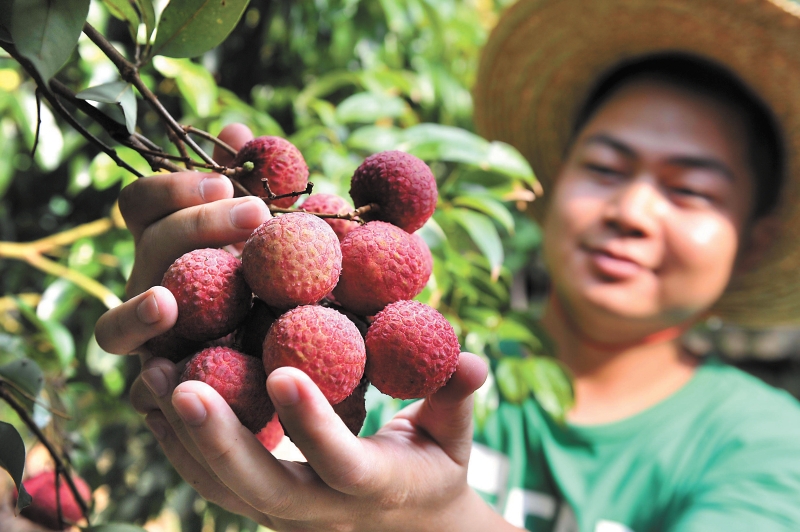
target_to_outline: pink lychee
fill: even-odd
[[[247,162],[252,162],[254,166],[251,172],[240,175],[238,179],[243,186],[254,195],[263,197],[267,195],[262,180],[266,179],[273,194],[281,195],[305,190],[308,183],[309,169],[300,151],[290,142],[283,138],[275,136],[260,136],[247,143],[240,149],[231,165],[233,167],[241,167]],[[288,197],[266,202],[286,209],[295,203],[297,197]]]
[[[348,204],[345,199],[333,194],[328,194],[321,193],[310,195],[300,206],[300,208],[312,213],[323,214],[347,214],[353,211],[353,207]],[[359,225],[358,222],[346,219],[324,218],[324,221],[330,225],[339,239],[341,241],[348,232]]]
[[[79,504],[66,481],[63,477],[59,478],[58,499],[56,495],[56,471],[48,470],[42,472],[23,481],[24,488],[32,498],[31,504],[20,511],[21,515],[31,521],[53,530],[65,530],[71,524],[77,523],[83,519],[83,513]],[[88,506],[91,500],[92,493],[88,484],[81,478],[74,474],[70,474],[80,496]],[[64,525],[60,526],[58,516],[58,506],[59,502]],[[17,495],[15,490],[15,499]]]

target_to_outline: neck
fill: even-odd
[[[558,347],[558,358],[572,371],[575,388],[575,406],[568,416],[570,422],[585,424],[604,423],[619,420],[639,412],[661,401],[682,387],[691,378],[698,361],[680,345],[679,337],[691,324],[687,323],[640,335],[638,339],[619,343],[599,342],[592,339],[557,302],[557,298],[552,298],[543,319],[544,326]]]

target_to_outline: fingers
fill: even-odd
[[[227,177],[212,173],[188,172],[178,172],[166,174],[158,174],[137,180],[127,186],[120,192],[119,201],[120,210],[129,229],[137,242],[146,227],[170,214],[182,209],[233,197],[233,185]]]
[[[96,323],[95,332],[96,339],[101,348],[110,353],[119,354],[130,354],[148,340],[170,329],[174,324],[177,318],[177,304],[173,295],[168,289],[160,286],[155,286],[103,314]]]
[[[196,460],[192,456],[183,445],[171,425],[160,411],[153,411],[146,416],[145,421],[163,449],[165,454],[182,478],[200,494],[203,498],[228,510],[248,517],[269,527],[263,515],[247,504],[213,476]]]
[[[472,442],[472,430],[473,410],[472,393],[480,387],[486,379],[488,368],[485,362],[478,356],[470,353],[461,353],[458,368],[447,384],[440,390],[423,401],[412,405],[416,409],[411,409],[407,412],[399,412],[398,417],[410,416],[415,423],[429,434],[456,463],[464,466],[468,463]]]
[[[233,148],[238,151],[244,144],[253,139],[253,134],[247,126],[238,123],[234,123],[223,128],[219,134],[218,138]],[[229,166],[235,157],[219,146],[215,145],[213,153],[213,157],[216,162],[223,166]]]
[[[188,381],[179,385],[173,393],[172,401],[176,411],[182,417],[187,431],[210,468],[221,481],[250,505],[267,514],[286,519],[306,519],[313,515],[320,516],[340,511],[341,505],[337,495],[321,481],[311,468],[291,462],[280,462],[267,451],[249,430],[243,427],[222,397],[208,385],[199,381]]]
[[[376,471],[370,469],[370,461],[365,459],[364,443],[353,435],[335,412],[320,390],[304,372],[295,368],[286,367],[272,371],[267,380],[267,387],[282,423],[286,431],[314,469],[326,484],[340,492],[352,494],[363,490],[367,478]]]
[[[191,250],[209,247],[220,247],[247,239],[255,228],[271,217],[269,209],[262,200],[254,197],[227,199],[180,210],[150,225],[144,232],[137,247],[134,266],[127,289],[129,294],[135,294],[151,286],[160,284],[163,274],[176,258]]]

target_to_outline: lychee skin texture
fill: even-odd
[[[354,210],[344,199],[337,195],[320,193],[310,195],[299,207],[309,212],[321,214],[348,214]],[[359,226],[358,222],[344,219],[328,218],[322,219],[330,225],[336,234],[340,241],[344,238],[349,231]]]
[[[365,401],[365,395],[370,382],[364,377],[361,382],[351,394],[341,402],[333,406],[333,409],[353,434],[357,436],[363,426],[367,413]]]
[[[264,368],[267,374],[280,367],[291,366],[302,370],[314,381],[331,404],[335,405],[349,396],[358,385],[364,373],[366,358],[364,341],[356,326],[344,315],[333,309],[320,306],[301,306],[286,312],[271,327],[264,341]]]
[[[269,305],[281,309],[316,303],[331,291],[338,281],[342,262],[342,253],[338,238],[329,225],[314,215],[305,213],[289,213],[267,220],[253,232],[244,245],[242,256],[245,277],[254,294]]]
[[[451,324],[437,310],[416,301],[399,301],[389,305],[376,316],[366,335],[368,358],[366,374],[371,383],[380,391],[395,398],[406,399],[427,397],[445,385],[457,368],[460,354],[460,345]]]
[[[84,518],[80,507],[66,481],[63,477],[59,479],[58,499],[56,498],[55,479],[55,470],[42,472],[23,481],[23,485],[32,498],[32,503],[20,511],[21,515],[33,522],[53,530],[64,530],[69,527],[69,523],[77,523]],[[74,474],[70,474],[81,497],[89,507],[91,499],[91,490],[86,481]],[[58,513],[58,500],[60,502],[64,526],[59,526]]]
[[[220,249],[206,248],[189,252],[180,257],[169,267],[162,280],[162,285],[168,288],[176,298],[179,314],[173,329],[177,335],[191,340],[202,341],[220,338],[235,330],[247,314],[251,304],[252,293],[245,280],[241,261],[229,253]]]
[[[284,431],[276,413],[265,427],[260,430],[256,435],[257,438],[268,451],[273,451],[283,439]]]
[[[341,243],[342,255],[342,272],[338,283],[333,291],[333,296],[343,307],[357,314],[367,316],[375,314],[390,303],[401,300],[411,299],[419,293],[427,280],[425,276],[425,260],[418,245],[406,231],[386,222],[374,221],[352,230]]]
[[[420,159],[410,154],[399,151],[383,151],[366,158],[354,173],[351,182],[350,194],[356,208],[372,203],[379,204],[380,210],[375,213],[366,213],[362,218],[368,221],[379,220],[391,223],[411,233],[421,228],[434,212],[438,197],[438,191],[435,178],[429,167]]]
[[[266,376],[261,360],[255,357],[248,356],[230,347],[210,347],[196,354],[188,363],[181,376],[181,382],[195,380],[204,382],[216,390],[227,403],[243,425],[252,432],[256,433],[265,427],[275,413],[274,407],[266,390]]]
[[[248,191],[257,196],[267,196],[263,185],[262,178],[266,178],[271,191],[276,195],[281,195],[305,190],[308,183],[309,169],[300,151],[290,142],[284,138],[273,136],[262,136],[254,139],[244,145],[237,154],[231,166],[240,167],[246,162],[251,162],[255,165],[252,171],[239,177],[239,181]],[[288,208],[295,203],[297,197],[288,197],[266,202],[282,208]]]

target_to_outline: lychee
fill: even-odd
[[[77,523],[83,519],[83,513],[67,482],[63,477],[59,478],[58,499],[56,495],[56,471],[48,470],[42,472],[23,481],[23,485],[32,498],[32,503],[20,511],[21,515],[34,522],[52,530],[65,530],[72,524]],[[91,489],[85,481],[75,474],[70,474],[80,496],[88,506],[91,499]],[[64,523],[63,526],[59,524],[58,507],[59,502]]]
[[[323,214],[337,214],[341,215],[350,213],[354,210],[344,199],[337,195],[320,193],[310,195],[300,206],[300,208],[312,213]],[[359,225],[358,222],[346,219],[328,218],[324,218],[324,221],[330,225],[339,239],[341,241],[348,232]]]
[[[375,316],[366,336],[366,345],[368,356],[366,375],[370,382],[380,391],[395,398],[406,399],[427,397],[445,385],[456,369],[459,361],[460,347],[455,331],[446,318],[430,306],[414,301],[399,301],[389,305]]]
[[[271,327],[264,341],[264,368],[267,374],[280,367],[291,366],[302,370],[314,381],[331,404],[339,403],[353,392],[363,375],[366,359],[364,341],[357,327],[345,316],[336,310],[320,306],[301,306],[286,312]]]
[[[242,167],[245,163],[250,162],[254,165],[252,170],[239,176],[239,182],[252,194],[263,197],[267,195],[262,181],[266,179],[272,193],[276,195],[282,195],[305,190],[307,186],[309,173],[308,167],[300,151],[290,142],[283,138],[275,136],[262,136],[254,139],[244,145],[237,154],[231,166],[236,167]],[[296,202],[296,197],[288,197],[266,202],[285,209],[291,206]]]
[[[235,330],[247,314],[251,304],[252,292],[245,281],[241,261],[229,253],[220,249],[206,248],[189,252],[180,257],[169,267],[162,280],[162,285],[168,288],[174,295],[178,306],[178,317],[173,329],[177,335],[193,340],[204,341],[222,337]]]
[[[276,413],[265,427],[260,430],[256,435],[257,438],[267,450],[272,451],[275,449],[282,440],[284,436],[284,430]]]
[[[266,390],[266,374],[261,360],[244,354],[230,347],[209,347],[196,354],[188,363],[181,376],[181,382],[195,380],[204,382],[216,390],[228,404],[244,426],[254,433],[264,428],[276,412]]]
[[[256,295],[269,305],[281,309],[316,303],[329,293],[337,283],[341,269],[342,254],[339,240],[330,226],[314,215],[305,213],[289,213],[269,219],[256,229],[246,241],[242,253],[245,279]]]
[[[248,355],[256,357],[260,359],[262,357],[263,341],[270,327],[281,313],[273,309],[260,299],[254,298],[253,304],[247,316],[240,327],[240,334],[239,339],[241,351]]]
[[[333,409],[353,434],[357,436],[363,426],[367,413],[365,401],[365,395],[370,383],[366,378],[362,378],[361,382],[351,394],[341,402],[333,406]]]
[[[388,304],[398,300],[411,299],[419,293],[427,280],[425,273],[425,260],[418,245],[406,231],[386,222],[374,221],[352,230],[341,243],[342,255],[342,272],[338,283],[332,292],[335,300],[348,310],[361,315],[373,315]]]
[[[357,208],[375,202],[379,207],[378,211],[364,214],[362,218],[367,221],[379,220],[391,223],[411,233],[421,228],[434,212],[438,197],[438,192],[435,178],[429,167],[420,159],[410,154],[399,151],[383,151],[366,158],[352,176],[350,194]]]

